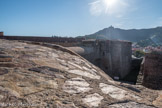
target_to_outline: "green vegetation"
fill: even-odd
[[[155,47],[160,46],[162,45],[162,32],[161,34],[159,33],[155,33],[157,34],[153,35],[150,37],[144,40],[142,40],[136,43],[138,44],[138,45],[142,47],[146,47],[150,45],[151,46]]]
[[[146,54],[142,51],[137,50],[137,51],[134,52],[134,56],[138,58],[142,57]]]
[[[155,46],[151,39],[145,39],[147,40],[142,40],[136,43],[138,44],[138,45],[142,47],[146,47],[150,45],[153,46]]]

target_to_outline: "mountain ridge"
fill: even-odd
[[[102,29],[95,33],[83,36],[84,37],[87,39],[103,39],[118,40],[125,40],[133,42],[139,42],[139,41],[147,39],[154,35],[161,35],[162,33],[162,28],[161,26],[154,28],[150,28],[146,29],[148,28],[140,29],[127,29],[115,28],[112,26],[110,26],[110,27]]]

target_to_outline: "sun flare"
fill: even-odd
[[[106,14],[109,15],[114,16],[119,18],[120,17],[121,17],[129,11],[127,11],[129,6],[129,1],[127,0],[94,0],[94,2],[90,3],[90,7],[91,5],[90,10],[91,14],[96,15]]]
[[[116,5],[118,0],[104,0],[104,4],[108,7],[112,7]]]
[[[103,2],[105,9],[105,13],[107,13],[111,14],[115,11],[117,10],[118,4],[118,0],[103,0]]]

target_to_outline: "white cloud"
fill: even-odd
[[[122,15],[125,15],[128,11],[130,6],[129,1],[130,1],[132,0],[127,1],[129,0],[94,0],[93,2],[89,3],[90,7],[90,13],[93,15],[98,16],[102,14],[106,14],[112,16],[116,16],[114,17],[120,18],[124,16]]]
[[[98,0],[96,1],[95,1],[89,4],[90,6],[90,13],[93,15],[100,15],[104,10],[103,9],[103,5],[102,7],[103,3],[99,0]]]

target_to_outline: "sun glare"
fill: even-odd
[[[103,1],[105,8],[105,13],[107,13],[112,14],[112,13],[117,11],[119,7],[117,2],[119,1],[117,0],[103,0]]]
[[[129,1],[127,0],[93,0],[95,1],[90,4],[91,6],[90,10],[93,15],[100,15],[102,14],[114,16],[119,18],[120,17],[121,17],[129,11],[127,11],[129,6]]]
[[[108,7],[112,7],[116,5],[117,1],[118,0],[104,0],[105,5]]]

